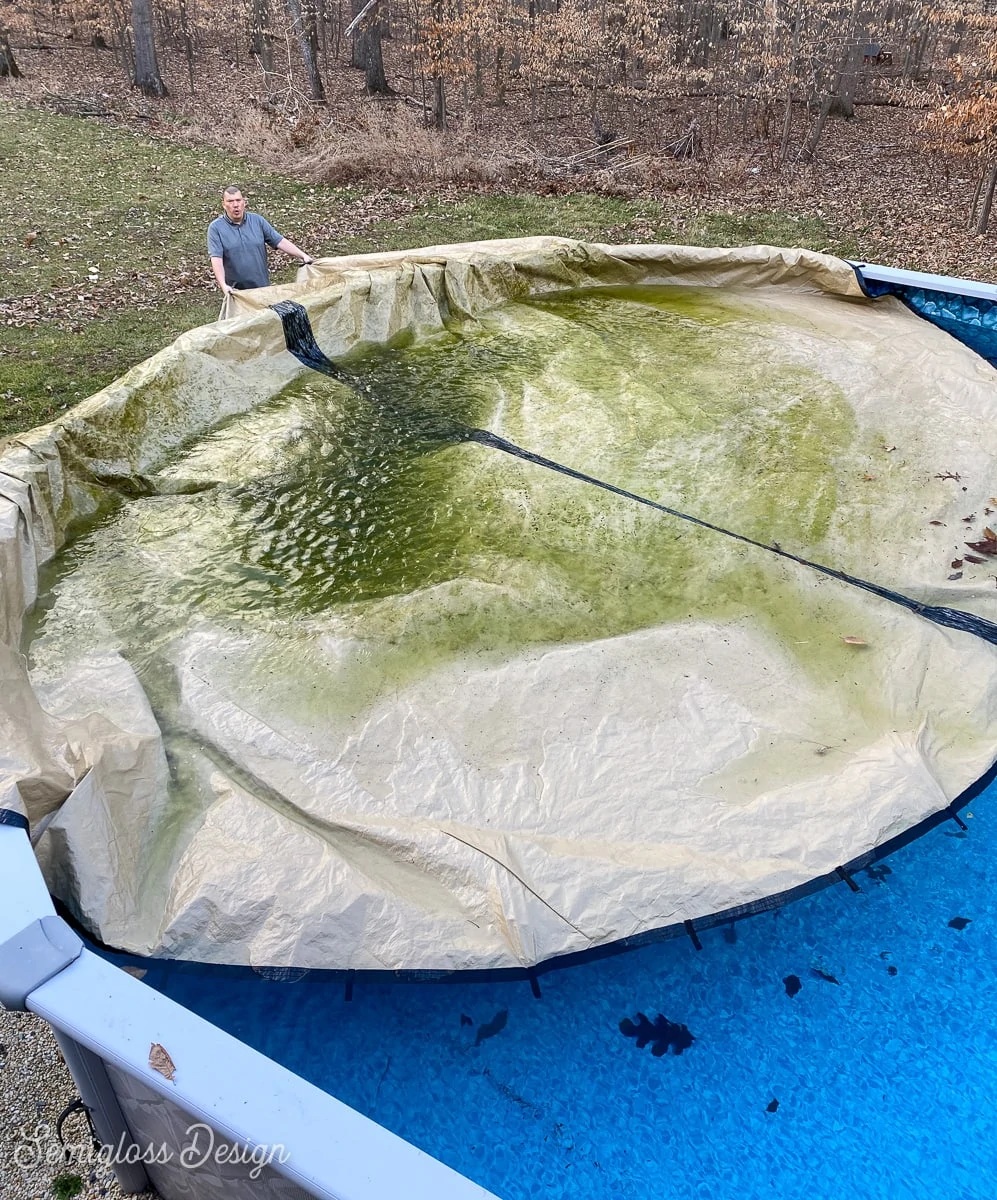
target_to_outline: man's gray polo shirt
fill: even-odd
[[[223,258],[225,282],[231,287],[245,289],[268,286],[269,282],[266,245],[276,247],[283,237],[264,218],[254,212],[246,212],[240,224],[235,224],[224,214],[211,222],[208,228],[207,241],[209,256]]]

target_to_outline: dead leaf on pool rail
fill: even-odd
[[[149,1066],[170,1081],[174,1081],[176,1067],[170,1055],[160,1043],[151,1043],[149,1055]]]
[[[865,646],[868,644],[864,639],[854,636],[849,635],[847,636],[842,636],[841,640],[848,645],[861,646]]]

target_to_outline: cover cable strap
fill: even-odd
[[[997,645],[997,624],[962,610],[926,604],[893,590],[792,553],[776,543],[765,543],[622,488],[520,447],[496,434],[454,422],[451,431],[452,441],[473,441],[610,492],[702,528],[721,534],[788,560],[878,596],[940,626],[971,634],[993,645]],[[287,349],[303,365],[369,394],[376,403],[376,398],[361,381],[332,362],[318,346],[306,310],[295,301],[281,301],[271,306],[282,322]]]

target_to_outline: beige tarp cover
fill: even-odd
[[[218,962],[309,967],[447,969],[520,966],[758,901],[832,871],[941,810],[991,765],[997,740],[997,653],[993,647],[755,548],[685,526],[690,569],[730,590],[742,569],[754,580],[755,607],[712,603],[649,626],[486,656],[453,656],[353,705],[308,708],[293,702],[296,689],[337,689],[339,665],[363,633],[364,611],[260,633],[252,625],[200,619],[168,648],[190,777],[197,779],[196,803],[171,799],[171,763],[155,709],[125,655],[80,637],[80,655],[34,662],[29,634],[41,567],[64,547],[71,522],[94,514],[110,490],[152,495],[178,453],[224,421],[253,411],[306,371],[285,349],[280,321],[266,306],[284,297],[300,300],[330,358],[410,332],[419,344],[453,325],[499,320],[505,304],[577,288],[647,284],[719,289],[745,305],[739,334],[752,337],[752,304],[768,304],[790,331],[779,345],[760,337],[757,369],[803,370],[847,402],[848,438],[829,443],[820,466],[822,518],[812,541],[787,548],[924,601],[997,617],[997,592],[988,566],[955,569],[965,537],[981,537],[997,486],[997,377],[984,361],[892,300],[867,301],[847,263],[801,250],[592,245],[541,237],[318,261],[294,284],[231,297],[219,322],[192,331],[53,424],[9,440],[0,458],[0,805],[28,813],[49,887],[106,943],[143,954]],[[713,462],[742,421],[722,421],[690,448],[689,486],[676,484],[676,451],[648,444],[628,479],[613,478],[615,455],[628,436],[609,408],[578,433],[506,396],[482,424],[534,451],[686,510],[707,502],[695,483],[695,464]],[[591,488],[470,443],[451,449],[455,487],[491,484],[513,520],[529,488],[552,487],[553,507],[585,505]],[[734,531],[750,525],[751,478],[793,482],[810,464],[794,461],[778,439],[738,448],[746,491],[713,487],[706,516]],[[509,604],[533,585],[511,565],[504,583],[465,576],[406,599],[404,630],[504,592]],[[603,526],[620,512],[638,562],[645,536],[675,520],[602,495],[592,532],[576,531],[572,554],[600,553]],[[384,604],[368,618],[386,629]]]

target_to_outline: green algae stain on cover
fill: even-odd
[[[749,616],[769,628],[804,632],[797,589],[750,548],[478,444],[452,440],[451,424],[480,426],[566,465],[762,541],[775,541],[819,559],[838,505],[837,461],[854,450],[855,419],[841,391],[780,348],[778,317],[766,331],[763,307],[732,294],[697,288],[646,288],[572,294],[507,306],[465,330],[417,346],[383,348],[350,365],[370,391],[353,391],[332,380],[306,374],[264,408],[229,419],[162,475],[197,482],[204,490],[136,499],[69,557],[103,595],[109,624],[141,668],[194,620],[268,628],[279,641],[300,623],[330,622],[361,650],[340,666],[337,691],[350,711],[462,654],[493,663],[525,649],[616,636],[674,621]],[[813,671],[821,654],[800,653]]]

